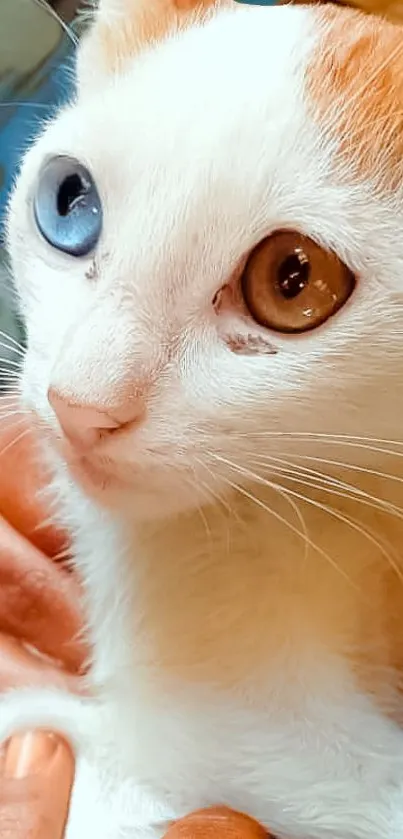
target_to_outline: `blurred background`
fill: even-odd
[[[17,316],[13,291],[4,243],[4,219],[8,196],[23,153],[40,129],[42,122],[71,95],[74,77],[74,54],[79,31],[77,19],[78,0],[0,0],[0,330],[3,334],[1,341],[8,344],[13,343],[4,339],[4,333],[19,341],[24,341],[23,327]],[[6,360],[13,367],[16,357],[2,345],[0,371],[0,391],[7,387],[7,373]]]

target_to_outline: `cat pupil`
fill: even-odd
[[[65,217],[73,208],[75,203],[83,194],[85,190],[85,186],[82,180],[78,174],[73,174],[65,178],[65,179],[60,186],[57,195],[57,210],[59,215]]]
[[[297,250],[284,259],[278,269],[277,285],[283,297],[288,300],[297,297],[309,282],[310,266],[309,260],[306,255],[302,250]]]

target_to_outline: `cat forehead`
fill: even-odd
[[[121,72],[112,72],[107,82],[88,94],[78,93],[78,104],[58,119],[41,144],[38,156],[60,152],[75,155],[102,176],[103,186],[111,202],[129,192],[127,210],[141,206],[150,219],[154,205],[150,190],[165,183],[164,210],[169,213],[170,203],[187,195],[188,203],[201,192],[221,188],[216,175],[223,174],[228,210],[237,178],[243,189],[255,190],[261,203],[267,196],[267,178],[292,188],[302,221],[310,209],[305,185],[345,181],[349,188],[363,181],[387,195],[402,184],[403,139],[401,90],[402,42],[398,28],[349,10],[289,6],[275,8],[241,7],[235,15],[231,9],[220,9],[207,23],[195,24],[133,59]]]
[[[209,19],[225,7],[238,12],[239,6],[231,0],[100,0],[96,22],[96,48],[95,53],[98,64],[106,72],[119,70],[126,61],[144,50],[148,45],[156,43],[167,36],[190,28],[193,24],[202,22]]]
[[[117,14],[114,24],[106,27],[102,15],[96,25],[97,43],[103,46],[96,54],[108,52],[114,89],[110,101],[110,111],[131,111],[128,102],[132,102],[133,122],[142,130],[148,113],[157,111],[164,131],[175,128],[181,117],[205,123],[204,135],[230,131],[233,126],[231,119],[243,118],[243,128],[255,115],[253,107],[261,108],[266,98],[275,107],[277,94],[282,100],[282,108],[278,107],[277,118],[281,126],[281,110],[287,108],[287,101],[303,98],[307,120],[311,119],[334,145],[334,163],[351,178],[369,180],[384,192],[402,186],[403,175],[403,41],[399,27],[349,9],[330,6],[310,8],[292,7],[271,8],[241,7],[232,2],[176,2],[173,16],[171,0],[154,0],[147,8],[163,5],[159,14],[138,15],[141,0],[136,1],[137,16]],[[171,33],[167,20],[177,24],[168,44],[163,43],[164,28]],[[142,46],[149,41],[153,46],[151,55],[138,54],[139,38]],[[121,75],[113,69],[121,66],[124,55],[134,56]]]
[[[106,178],[109,166],[117,174],[121,170],[123,190],[133,178],[139,183],[163,173],[167,181],[180,170],[183,178],[209,168],[214,161],[224,163],[230,157],[242,159],[247,172],[246,157],[252,160],[263,142],[268,148],[287,126],[288,135],[297,101],[301,99],[302,68],[307,60],[315,37],[311,17],[301,9],[275,9],[269,27],[262,28],[258,20],[268,21],[260,8],[255,15],[221,11],[206,25],[191,28],[148,53],[140,55],[125,67],[125,72],[113,74],[102,87],[83,94],[79,90],[77,103],[60,117],[45,136],[38,155],[57,152],[75,155]],[[296,131],[302,122],[296,114]]]

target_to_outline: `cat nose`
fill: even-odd
[[[96,444],[102,432],[111,433],[132,421],[137,419],[140,415],[139,405],[138,410],[131,408],[130,412],[122,408],[113,409],[113,416],[106,409],[70,400],[64,396],[56,389],[51,387],[48,392],[48,400],[56,415],[62,430],[67,438],[75,445],[81,448],[89,448]]]

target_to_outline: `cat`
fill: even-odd
[[[402,516],[403,108],[403,42],[399,28],[351,9],[301,5],[263,8],[232,3],[181,3],[170,0],[102,0],[77,53],[77,95],[45,128],[24,159],[8,210],[8,247],[28,340],[20,396],[41,432],[42,452],[52,470],[55,519],[70,531],[75,564],[83,581],[92,655],[85,698],[29,690],[5,695],[0,706],[0,738],[27,726],[55,727],[71,739],[77,755],[77,772],[67,832],[68,839],[160,838],[172,820],[208,804],[225,804],[249,813],[282,839],[399,839],[403,836],[403,723],[401,681],[403,658]]]

